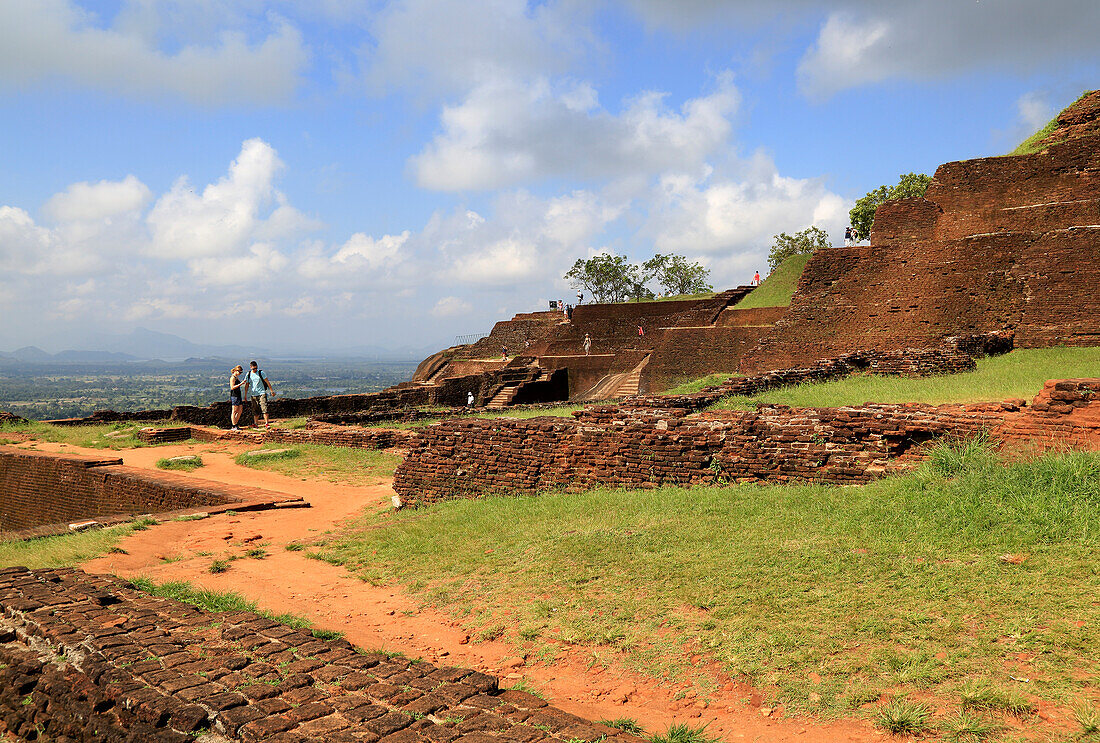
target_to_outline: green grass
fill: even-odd
[[[191,455],[184,459],[179,457],[169,458],[162,458],[157,461],[155,466],[160,469],[186,471],[190,472],[205,465],[199,455]]]
[[[932,711],[927,705],[902,698],[893,701],[879,709],[875,716],[876,725],[895,735],[921,735],[931,730]]]
[[[651,743],[720,743],[721,739],[706,734],[706,725],[695,727],[681,723],[671,724],[664,734],[655,734],[650,737]]]
[[[1040,145],[1039,142],[1047,137],[1057,129],[1057,115],[1052,120],[1017,146],[1009,155],[1023,155],[1035,153],[1040,151],[1051,143]],[[1077,98],[1071,106],[1089,94],[1092,91],[1085,91],[1082,95]]]
[[[751,396],[735,396],[723,399],[714,406],[719,409],[752,409],[756,403],[781,404],[804,407],[826,407],[863,404],[867,402],[890,403],[896,402],[953,403],[1022,399],[1030,401],[1040,391],[1046,380],[1096,376],[1100,367],[1100,348],[1060,347],[1045,349],[1019,349],[1003,355],[978,359],[976,371],[952,375],[918,378],[866,375],[858,375],[822,383],[798,385]]]
[[[798,280],[810,257],[809,255],[795,255],[787,259],[765,278],[757,288],[735,305],[734,309],[749,309],[766,307],[789,306],[796,289]]]
[[[298,629],[309,629],[316,638],[324,640],[336,639],[343,636],[342,632],[314,628],[309,619],[293,614],[276,614],[258,608],[256,604],[238,593],[230,591],[217,591],[196,588],[187,582],[169,582],[158,584],[143,576],[131,580],[131,585],[137,589],[155,596],[173,599],[211,612],[248,611],[259,614],[279,623]]]
[[[662,395],[675,395],[688,394],[698,392],[708,387],[720,385],[728,379],[739,375],[733,372],[719,372],[703,377],[681,383],[660,393]]]
[[[381,478],[392,477],[394,470],[401,460],[400,456],[389,452],[319,445],[303,444],[292,447],[271,444],[260,449],[288,449],[285,453],[259,456],[238,455],[234,460],[237,464],[254,469],[269,471],[303,479],[321,479],[340,484],[359,485],[371,484]]]
[[[30,568],[46,568],[69,567],[108,553],[119,541],[133,530],[133,526],[128,524],[118,526],[50,537],[19,541],[0,541],[0,567],[24,566]]]
[[[58,443],[87,448],[120,450],[148,446],[135,437],[136,432],[143,427],[156,424],[128,422],[74,426],[57,426],[35,421],[20,424],[0,423],[0,435],[7,433],[19,433],[28,435],[39,441]]]
[[[964,678],[985,678],[998,687],[1013,686],[1001,659],[1009,652],[1034,654],[1031,692],[1057,697],[1072,694],[1100,669],[1100,604],[1100,455],[1073,453],[1005,464],[983,444],[953,449],[941,448],[914,473],[856,488],[807,485],[613,491],[456,501],[388,516],[383,530],[376,516],[365,516],[324,541],[321,558],[345,566],[367,582],[405,585],[426,604],[443,607],[464,620],[471,632],[504,626],[504,639],[524,648],[528,658],[551,657],[562,642],[587,648],[594,663],[613,656],[628,667],[678,684],[695,678],[687,656],[694,651],[768,690],[789,709],[836,715],[890,690],[933,690],[955,701]],[[1019,566],[998,559],[1009,552],[1029,555]]]
[[[646,730],[633,718],[623,717],[621,718],[600,720],[599,723],[608,727],[614,728],[640,737],[646,735]]]
[[[503,409],[499,411],[485,412],[478,414],[476,418],[491,419],[502,418],[527,419],[546,416],[553,417],[562,417],[573,418],[573,412],[584,409],[585,404],[578,404],[574,405],[565,405],[545,408]]]

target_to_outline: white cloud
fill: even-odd
[[[147,186],[131,174],[121,181],[112,181],[102,180],[94,184],[83,182],[73,184],[65,191],[50,198],[43,206],[43,212],[50,220],[61,222],[104,220],[118,215],[141,210],[150,201],[151,193]]]
[[[385,235],[376,240],[362,233],[355,233],[336,253],[333,258],[334,263],[346,264],[357,258],[366,269],[376,269],[396,260],[402,247],[408,240],[410,234],[407,230],[398,235]]]
[[[847,222],[849,204],[826,188],[820,179],[795,179],[780,175],[771,159],[761,153],[757,153],[725,174],[707,173],[700,177],[670,174],[662,178],[649,213],[648,223],[644,231],[652,240],[655,252],[677,253],[706,258],[716,269],[714,279],[721,283],[743,283],[743,277],[735,272],[766,254],[774,236],[781,231],[796,231],[814,223],[836,236]]]
[[[448,317],[466,315],[470,314],[473,310],[473,306],[467,301],[455,296],[446,296],[438,300],[431,311],[432,316],[443,318]]]
[[[266,218],[260,213],[275,200],[286,201],[274,188],[274,178],[283,166],[274,149],[264,141],[255,138],[246,141],[226,176],[197,193],[185,176],[177,180],[170,191],[158,199],[147,219],[152,235],[150,250],[153,255],[167,259],[184,259],[206,257],[224,257],[247,248],[250,241],[278,239],[309,225],[309,221],[284,202]]]
[[[193,9],[185,15],[189,22],[175,25],[171,14],[166,19],[152,3],[128,2],[112,26],[104,23],[102,18],[69,0],[0,0],[0,83],[24,85],[57,78],[80,85],[133,96],[174,95],[201,104],[277,103],[292,96],[308,57],[298,30],[286,21],[273,16],[268,21],[251,17],[250,32],[258,25],[270,28],[256,44],[249,41],[244,28],[227,27],[216,22],[227,18],[228,5],[208,3],[201,13]],[[205,29],[203,39],[186,39],[169,53],[158,43],[193,28]],[[195,18],[206,18],[206,23],[192,23]]]
[[[677,112],[664,104],[665,94],[648,91],[630,101],[618,116],[596,107],[595,93],[588,84],[572,85],[559,90],[544,78],[529,84],[518,80],[502,80],[477,86],[460,105],[445,107],[442,116],[443,130],[424,151],[410,161],[421,186],[442,190],[491,189],[558,176],[585,179],[606,179],[650,174],[671,168],[686,169],[697,167],[727,144],[740,97],[728,73],[719,77],[717,88],[712,94],[686,101]]]
[[[826,98],[844,89],[891,79],[920,80],[948,76],[975,69],[1011,69],[1023,72],[1052,66],[1073,58],[1094,58],[1099,47],[1094,29],[1100,26],[1100,3],[1077,0],[1049,0],[1041,4],[1028,0],[1001,0],[997,2],[958,2],[954,0],[927,0],[917,3],[848,3],[846,7],[831,10],[813,46],[807,51],[798,68],[800,90],[813,98]]]
[[[517,76],[524,77],[565,71],[573,60],[593,43],[581,20],[587,12],[583,3],[569,2],[529,3],[525,0],[481,0],[473,4],[467,0],[405,0],[387,4],[371,22],[371,31],[378,43],[364,52],[365,76],[369,85],[378,91],[390,88],[419,89],[432,93],[463,92],[484,81]]]

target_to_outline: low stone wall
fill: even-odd
[[[89,520],[108,522],[125,520],[139,514],[166,514],[198,509],[206,511],[231,508],[241,510],[297,501],[302,499],[259,489],[213,482],[183,475],[124,466],[121,458],[50,454],[0,446],[0,530],[22,537],[65,531],[68,523]]]
[[[681,408],[662,410],[603,406],[578,412],[575,419],[475,420],[446,422],[423,430],[420,439],[396,471],[394,487],[406,504],[417,505],[446,499],[506,493],[532,493],[557,489],[583,489],[595,486],[650,488],[666,484],[691,485],[757,480],[772,482],[807,480],[840,484],[863,483],[919,460],[921,444],[951,436],[966,437],[984,430],[1013,446],[1100,448],[1100,380],[1061,380],[1049,383],[1030,408],[1022,401],[975,405],[940,405],[900,404],[834,408],[762,407],[755,411],[724,411],[698,415]]]
[[[307,631],[289,628],[248,611],[214,613],[136,591],[118,579],[91,577],[77,570],[0,569],[0,738],[5,730],[23,740],[110,741],[185,743],[199,738],[206,741],[366,743],[565,743],[642,743],[640,739],[565,712],[526,692],[500,690],[496,678],[467,669],[434,665],[356,648],[343,639],[321,641]]]

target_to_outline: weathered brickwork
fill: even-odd
[[[342,639],[321,641],[309,632],[287,627],[250,612],[213,613],[142,593],[115,579],[92,577],[79,571],[12,568],[0,571],[0,725],[23,740],[110,741],[185,743],[206,730],[210,740],[282,743],[526,743],[583,742],[640,743],[640,739],[562,711],[523,691],[500,691],[496,678],[468,669],[439,666],[359,649]]]
[[[395,489],[406,503],[416,505],[451,498],[501,493],[532,493],[556,489],[583,489],[598,485],[648,488],[666,484],[690,485],[752,480],[775,482],[809,480],[841,484],[865,482],[917,460],[921,444],[948,436],[968,436],[983,430],[1010,445],[1100,447],[1100,379],[1052,381],[1029,408],[1023,401],[975,405],[941,405],[900,404],[834,408],[795,408],[765,405],[754,411],[691,413],[681,406],[665,409],[598,406],[577,412],[575,420],[552,418],[453,421],[428,427],[395,474]]]
[[[884,350],[934,344],[941,337],[997,330],[1013,330],[1017,348],[1100,344],[1100,185],[1100,94],[1094,93],[1065,112],[1048,148],[1031,155],[986,158],[941,164],[924,197],[885,203],[877,210],[869,246],[817,251],[805,268],[789,311],[743,360],[741,370],[748,374],[786,366],[802,366],[817,358],[838,355],[855,347]]]
[[[301,499],[258,489],[213,482],[172,473],[124,466],[120,458],[49,454],[0,446],[0,531],[20,533],[33,529],[83,520],[110,521],[128,518],[138,514],[163,514],[196,509],[213,510],[232,508],[239,510],[296,501]]]

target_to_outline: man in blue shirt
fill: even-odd
[[[259,425],[259,417],[261,410],[265,427],[270,427],[268,412],[268,390],[274,391],[272,385],[266,378],[262,370],[258,369],[257,361],[250,361],[250,370],[246,378],[246,382],[255,424]]]

